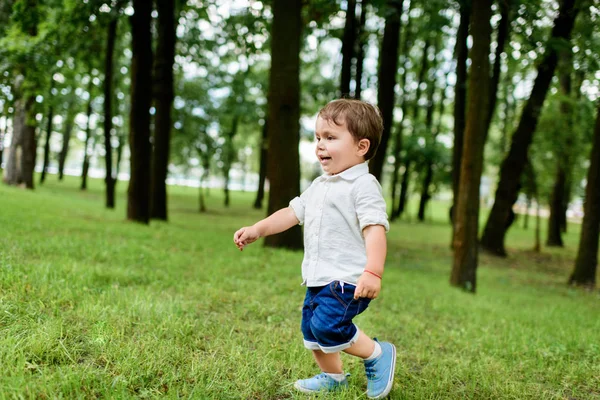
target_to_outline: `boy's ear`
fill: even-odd
[[[368,151],[370,147],[370,142],[369,140],[365,138],[358,141],[357,146],[357,154],[360,156],[365,156],[365,155]]]

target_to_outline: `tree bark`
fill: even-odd
[[[66,121],[65,125],[65,129],[63,133],[63,138],[61,150],[59,154],[58,167],[58,175],[59,181],[62,181],[64,176],[64,170],[68,153],[70,141],[71,136],[73,128],[75,115],[74,106],[74,100],[70,100],[67,107]]]
[[[527,160],[527,155],[537,124],[540,113],[558,61],[556,45],[556,41],[568,41],[571,33],[578,10],[575,6],[575,0],[566,0],[561,4],[559,13],[552,31],[551,37],[547,45],[543,61],[538,65],[538,73],[530,97],[526,103],[518,126],[512,138],[511,147],[507,156],[503,161],[500,172],[500,179],[496,193],[495,201],[487,221],[481,241],[483,248],[492,254],[500,256],[506,256],[504,241],[507,229],[506,225],[512,206],[516,200],[521,175]]]
[[[358,28],[357,39],[356,64],[356,84],[354,98],[360,100],[362,92],[362,84],[363,68],[365,48],[367,46],[368,38],[368,33],[365,29],[366,21],[366,9],[370,0],[361,0],[361,11],[359,24]]]
[[[87,107],[86,136],[84,146],[84,155],[81,179],[82,177],[80,189],[83,190],[87,190],[87,181],[90,162],[90,157],[93,151],[95,145],[95,141],[92,137],[91,126],[90,122],[93,109],[92,108],[92,90],[93,86],[92,84],[92,80],[90,80],[90,84],[88,89],[90,97],[88,103]]]
[[[33,175],[35,164],[36,145],[35,128],[32,124],[33,120],[30,115],[34,102],[34,97],[27,97],[29,98],[16,100],[14,106],[15,109],[13,121],[13,135],[4,177],[4,182],[10,185],[19,185],[23,184],[27,189],[34,189]]]
[[[347,0],[346,20],[343,35],[341,52],[342,52],[341,80],[340,91],[342,97],[347,97],[350,93],[350,88],[352,65],[352,60],[354,59],[354,55],[356,40],[356,0]]]
[[[8,153],[8,157],[3,179],[6,184],[13,185],[19,185],[22,181],[20,167],[21,163],[22,149],[22,133],[25,123],[25,112],[24,99],[20,98],[15,100],[14,104],[13,125],[13,129],[10,147]]]
[[[152,56],[151,13],[153,3],[146,0],[133,0],[134,13],[131,19],[132,39],[131,87],[130,128],[129,141],[130,153],[130,177],[128,193],[127,220],[148,224],[150,216],[150,178],[151,156],[150,133],[150,116],[149,112],[152,95],[152,78],[151,74]]]
[[[383,129],[381,141],[377,152],[374,157],[370,160],[369,165],[370,172],[379,180],[381,180],[382,172],[386,157],[387,147],[393,122],[393,116],[397,68],[398,64],[398,51],[400,36],[401,17],[403,9],[403,0],[387,0],[385,11],[385,23],[384,34],[380,54],[378,73],[378,86],[377,103],[382,115],[383,123]]]
[[[460,181],[456,209],[453,268],[450,279],[451,285],[461,288],[467,291],[475,293],[476,289],[476,271],[478,263],[478,228],[481,174],[483,165],[483,155],[490,86],[489,69],[489,56],[491,28],[490,23],[492,0],[479,0],[473,3],[472,12],[472,33],[473,37],[472,60],[472,66],[469,83],[468,115],[464,138],[464,146],[462,156]]]
[[[393,221],[399,217],[399,206],[396,206],[396,196],[398,185],[399,173],[402,161],[401,154],[404,129],[404,123],[407,111],[407,101],[406,97],[407,92],[405,87],[406,83],[409,55],[410,50],[412,46],[412,37],[410,11],[412,3],[409,3],[409,7],[407,13],[408,19],[404,28],[404,39],[402,43],[401,54],[401,63],[402,71],[400,78],[399,86],[402,88],[403,94],[400,99],[400,107],[402,115],[401,119],[398,124],[393,140],[394,144],[393,150],[394,160],[394,168],[392,173],[391,194],[391,202],[390,221]]]
[[[173,78],[173,69],[175,54],[176,35],[175,12],[174,0],[157,0],[158,20],[158,39],[155,63],[155,101],[156,107],[154,141],[152,163],[151,190],[151,218],[162,220],[168,220],[166,179],[168,173],[168,169],[172,123],[171,111],[174,97]]]
[[[300,86],[299,76],[300,68],[300,52],[302,28],[301,8],[303,3],[299,0],[273,0],[273,20],[271,30],[271,68],[269,80],[268,111],[268,124],[269,152],[278,157],[268,157],[267,175],[270,185],[268,211],[269,215],[280,209],[288,206],[289,201],[300,193],[300,170],[298,144],[299,146]],[[265,238],[265,246],[298,249],[303,247],[302,229],[298,225],[282,233]]]
[[[112,107],[113,91],[112,87],[113,81],[113,62],[118,18],[113,18],[108,25],[107,40],[105,60],[104,95],[104,136],[105,158],[105,185],[106,189],[105,196],[105,202],[106,208],[114,209],[115,205],[115,179],[113,176],[112,165],[113,163],[112,158],[113,152],[111,140],[112,132]]]
[[[487,138],[496,107],[498,87],[500,80],[502,59],[501,56],[504,52],[506,42],[509,38],[510,19],[509,13],[512,0],[499,0],[499,5],[501,17],[498,27],[497,42],[493,72],[490,87],[488,114],[486,121],[486,136],[484,142]]]
[[[459,0],[460,8],[460,23],[458,28],[454,52],[454,56],[456,60],[456,77],[454,107],[454,142],[452,158],[453,203],[451,209],[452,221],[455,221],[454,215],[455,213],[458,194],[463,146],[463,140],[465,125],[465,121],[467,78],[467,69],[468,51],[467,40],[469,33],[469,28],[471,12],[471,0]],[[455,228],[453,223],[453,237]]]
[[[22,146],[21,169],[21,175],[22,181],[27,189],[34,189],[34,175],[36,159],[37,147],[35,119],[32,114],[34,102],[34,97],[30,97],[26,103],[24,127],[21,139]]]
[[[8,116],[4,116],[4,127],[0,129],[0,171],[2,171],[3,167],[3,155],[5,147],[4,144],[6,130],[6,126],[8,121]]]
[[[596,279],[598,246],[600,234],[600,102],[598,102],[596,124],[595,124],[593,144],[590,159],[590,164],[587,175],[587,180],[584,204],[584,216],[582,224],[578,252],[574,269],[569,279],[569,284],[584,286],[592,288],[595,287]]]
[[[423,183],[419,206],[418,217],[419,221],[424,221],[425,217],[425,212],[428,201],[431,199],[430,191],[430,187],[433,180],[434,172],[433,168],[434,164],[434,159],[428,159],[427,162],[425,177]],[[445,108],[444,101],[445,103],[446,88],[444,87],[441,92],[439,116],[439,121],[437,127],[432,136],[432,146],[435,146],[436,140],[441,130],[441,126]],[[428,125],[431,126],[430,118],[428,115]],[[431,106],[433,105],[433,98],[430,98]]]
[[[44,183],[46,176],[49,164],[50,156],[50,142],[53,125],[52,121],[53,119],[53,107],[50,105],[47,118],[47,125],[45,142],[44,147],[44,154],[43,165],[41,174],[40,179],[40,184]]]
[[[233,118],[231,130],[228,133],[225,139],[223,150],[224,157],[223,162],[223,166],[222,170],[224,179],[224,206],[229,208],[230,202],[230,192],[229,190],[230,174],[231,167],[233,163],[235,155],[235,151],[233,143],[233,140],[238,130],[240,116],[237,113]]]
[[[260,150],[259,173],[259,178],[257,194],[253,207],[256,209],[261,209],[264,196],[264,190],[266,175],[267,166],[268,148],[267,124],[266,120],[263,126]]]

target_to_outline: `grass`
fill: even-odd
[[[240,225],[252,223],[265,213],[251,209],[253,194],[233,193],[231,209],[222,208],[221,192],[212,190],[208,213],[198,214],[195,188],[170,188],[170,222],[143,226],[125,221],[125,184],[120,182],[116,211],[103,210],[102,182],[91,180],[89,192],[80,192],[75,178],[59,184],[51,175],[48,183],[32,192],[0,184],[0,398],[126,398],[259,399],[307,398],[293,391],[292,381],[317,373],[310,353],[303,348],[299,327],[304,290],[300,285],[301,252],[267,249],[256,243],[240,254],[232,244],[232,234]],[[451,259],[449,226],[445,222],[446,207],[436,206],[428,223],[420,224],[409,220],[393,223],[389,238],[389,252],[382,294],[356,322],[366,333],[396,343],[399,357],[392,399],[600,399],[600,293],[574,289],[565,285],[573,263],[578,237],[577,226],[570,226],[565,248],[532,254],[533,230],[523,231],[520,220],[508,236],[509,257],[503,260],[482,255],[478,272],[478,294],[471,295],[448,286]],[[351,373],[350,390],[333,397],[344,399],[365,398],[365,377],[360,361],[344,355],[346,371]]]

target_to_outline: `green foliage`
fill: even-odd
[[[302,253],[268,249],[257,243],[240,253],[231,242],[232,231],[263,216],[263,212],[249,209],[253,195],[234,193],[234,205],[225,212],[218,192],[209,198],[211,214],[196,213],[196,188],[170,187],[170,223],[153,222],[149,227],[124,222],[126,185],[118,183],[117,211],[103,210],[103,182],[91,179],[88,192],[79,192],[77,179],[69,179],[60,186],[52,178],[34,194],[0,185],[0,223],[3,228],[0,258],[0,382],[3,397],[126,398],[307,398],[291,388],[291,382],[318,372],[311,355],[303,348],[299,324],[304,290],[299,284]],[[394,223],[388,236],[389,250],[382,294],[357,321],[362,331],[397,344],[398,358],[395,385],[390,398],[440,398],[599,399],[600,353],[596,339],[600,327],[598,293],[580,291],[565,286],[576,248],[578,228],[570,225],[566,250],[546,250],[540,256],[526,251],[533,244],[533,233],[513,226],[507,238],[513,257],[503,260],[482,256],[477,296],[450,289],[447,278],[451,257],[447,242],[450,232],[446,220],[447,204],[436,204],[430,224]],[[363,396],[366,382],[361,361],[344,355],[345,370],[351,374],[350,389],[335,398],[354,399]]]

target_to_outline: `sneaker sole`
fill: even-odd
[[[394,378],[395,374],[396,358],[396,349],[394,345],[390,343],[392,350],[393,355],[392,358],[392,362],[390,378],[385,389],[382,393],[375,397],[370,397],[368,398],[375,399],[380,399],[384,398],[390,393],[393,386]]]
[[[334,392],[342,390],[347,388],[347,386],[338,387],[338,388],[330,390],[320,389],[322,390],[313,390],[303,387],[297,382],[295,382],[293,386],[297,390],[303,393],[308,394],[314,394],[323,393]]]

